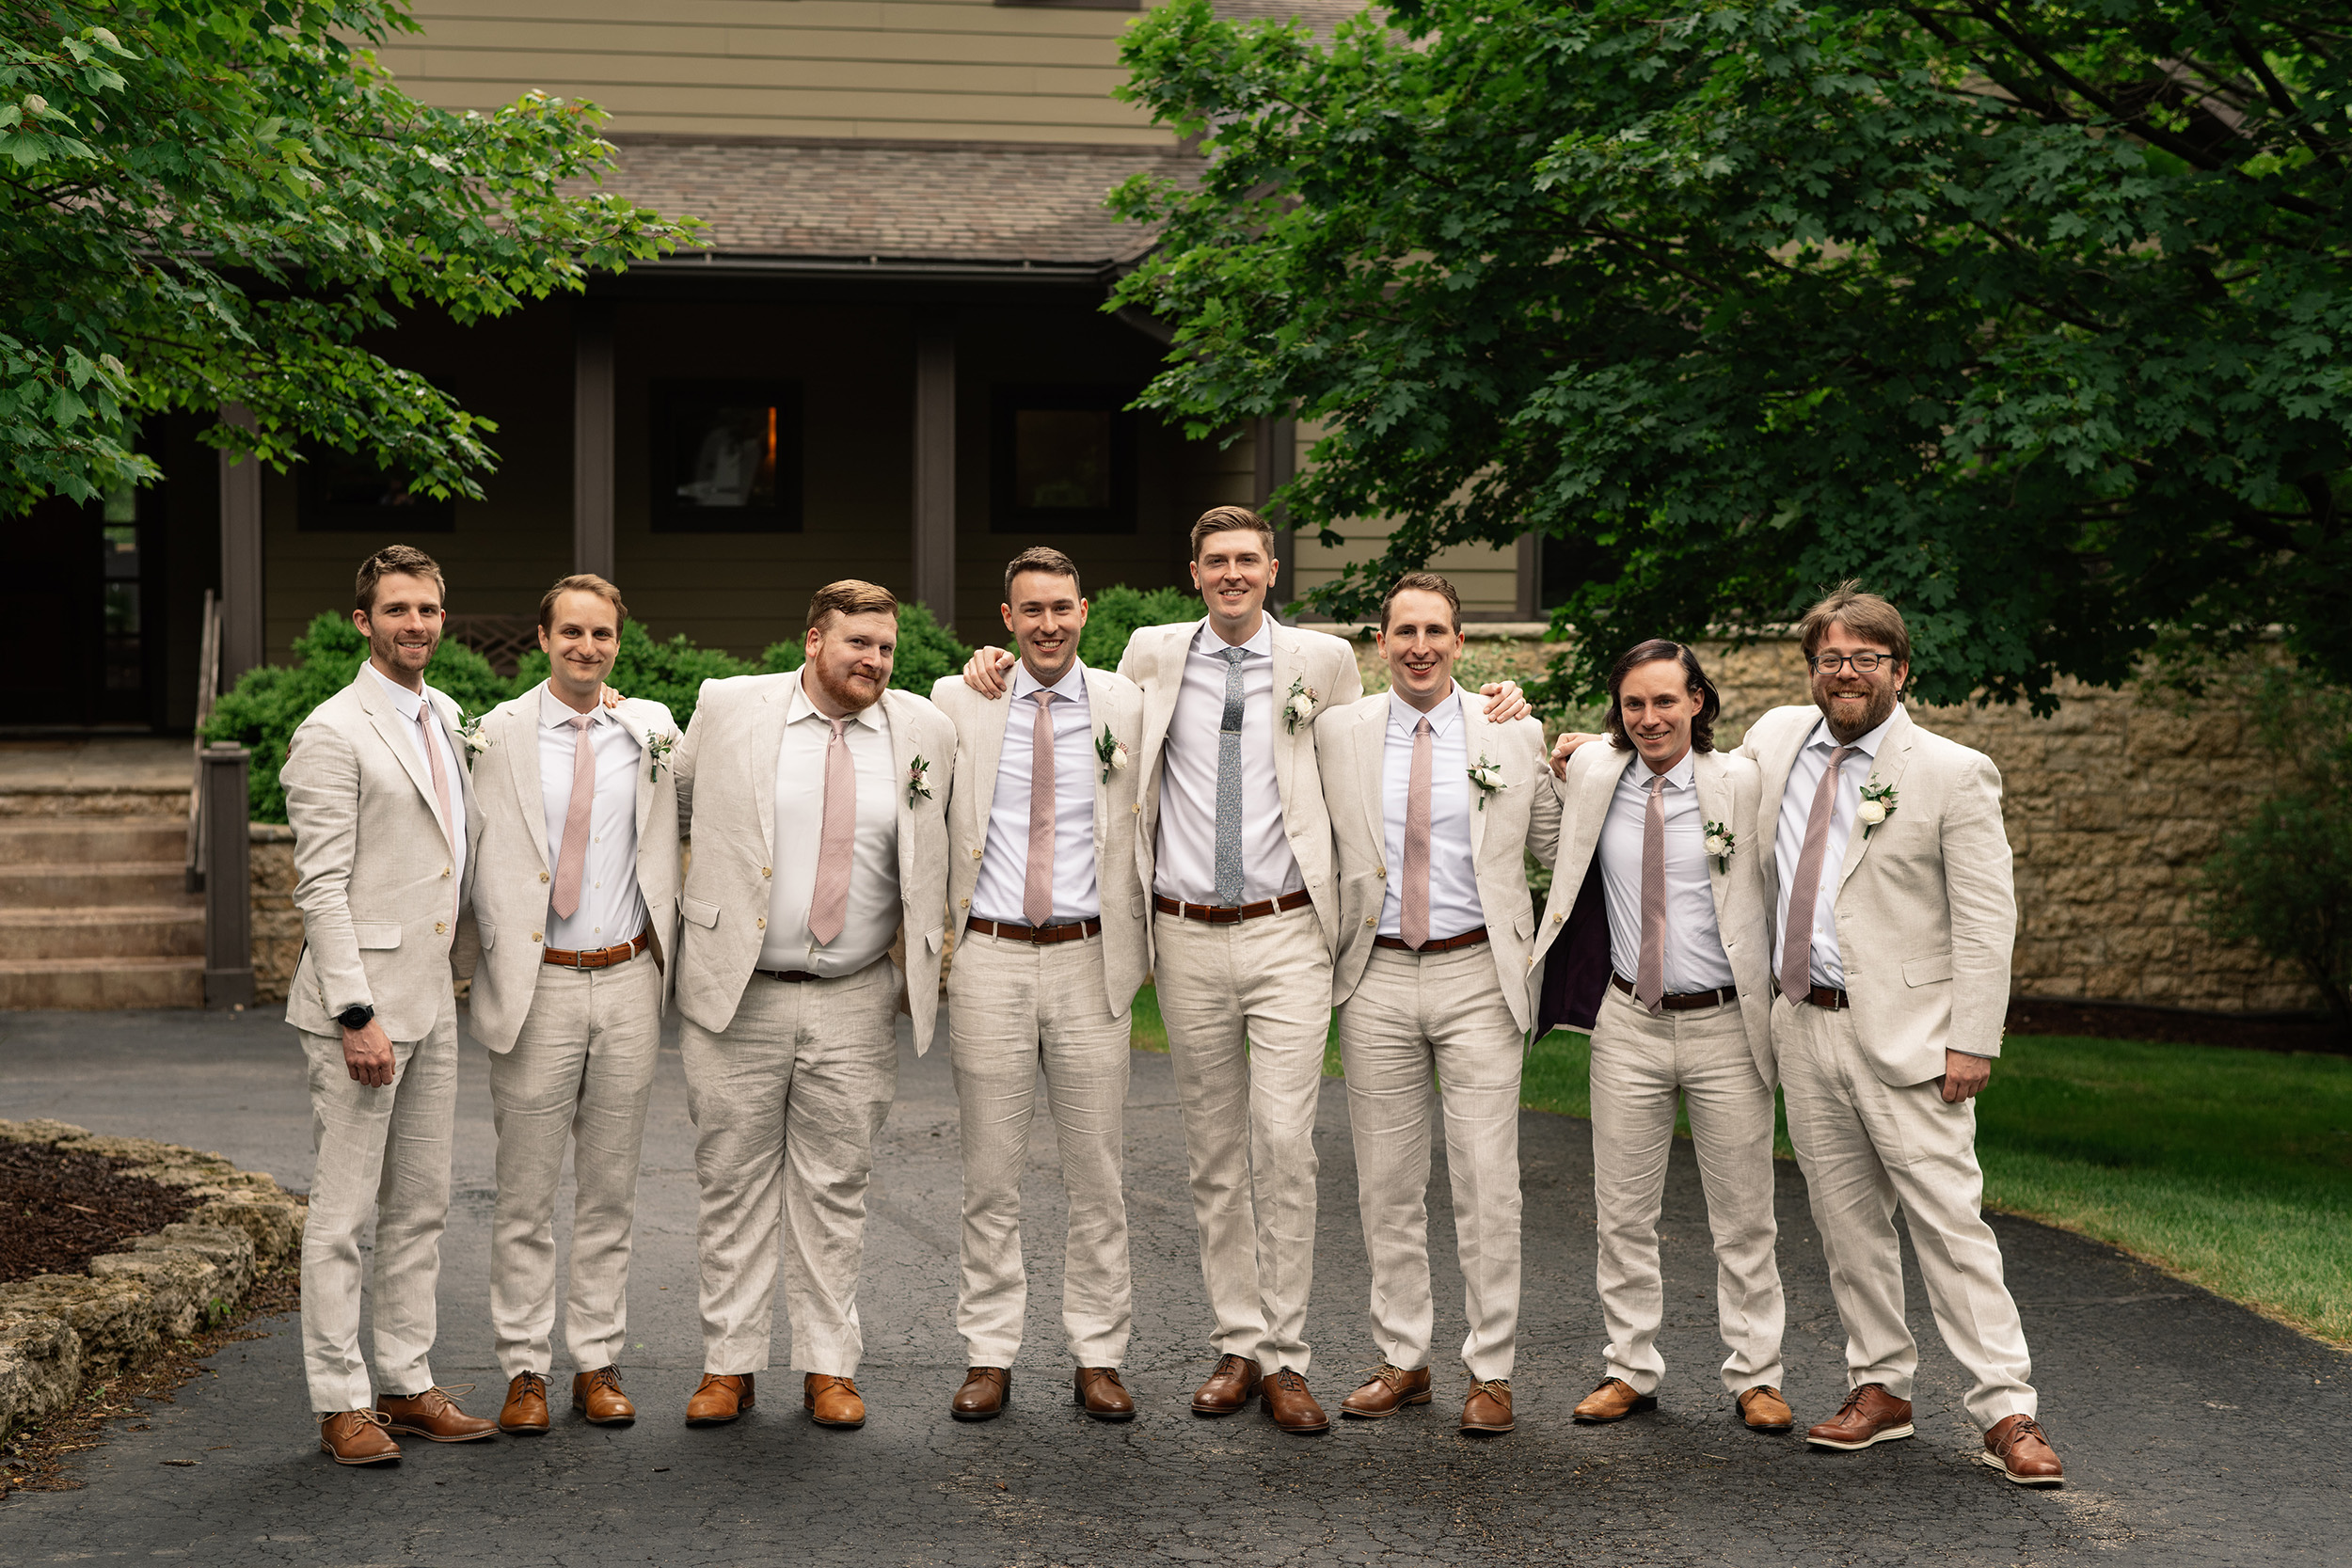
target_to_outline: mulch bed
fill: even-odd
[[[2006,1022],[2010,1033],[2024,1035],[2058,1035],[2208,1045],[2282,1052],[2352,1053],[2352,1040],[2340,1026],[2325,1019],[2239,1016],[2120,1005],[2089,1005],[2040,999],[2012,999]]]
[[[49,1274],[84,1274],[94,1258],[119,1249],[123,1243],[180,1220],[195,1205],[182,1190],[121,1173],[115,1162],[100,1156],[41,1145],[0,1141],[0,1284]]]

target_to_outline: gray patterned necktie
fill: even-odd
[[[1228,665],[1219,736],[1216,830],[1216,897],[1219,906],[1239,906],[1243,894],[1241,735],[1244,708],[1241,663],[1248,650],[1237,646],[1215,651]]]

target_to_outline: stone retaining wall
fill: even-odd
[[[2316,1010],[2322,999],[2300,972],[2251,949],[2211,942],[2190,918],[2192,875],[2227,832],[2249,816],[2275,766],[2260,747],[2235,699],[2216,697],[2191,702],[2131,689],[2109,690],[2063,682],[2058,712],[2040,721],[2022,706],[1914,707],[1914,718],[1925,727],[1989,754],[2000,768],[2022,920],[2012,984],[2017,996],[2123,1002],[2233,1013]],[[1700,655],[1725,705],[1716,742],[1733,747],[1753,721],[1776,705],[1810,702],[1801,654],[1793,639],[1775,639],[1739,649],[1703,644]],[[1540,674],[1553,651],[1522,631],[1496,635],[1472,625],[1464,679]],[[1369,689],[1388,683],[1367,638],[1358,647]]]
[[[307,1212],[303,1201],[265,1175],[239,1170],[219,1156],[149,1140],[101,1135],[59,1121],[0,1121],[0,1139],[43,1145],[130,1162],[125,1172],[185,1190],[199,1202],[183,1220],[93,1260],[87,1275],[49,1275],[0,1286],[0,1436],[73,1403],[87,1380],[118,1377],[149,1360],[166,1340],[182,1339],[234,1312],[262,1268],[296,1262]]]

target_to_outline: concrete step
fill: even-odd
[[[151,862],[177,859],[184,861],[187,828],[184,816],[36,816],[0,817],[0,866],[125,861]]]
[[[87,1009],[198,1006],[203,1006],[203,958],[164,957],[101,960],[76,958],[0,959],[0,1009],[54,1008]]]
[[[175,904],[187,900],[183,862],[178,858],[167,860],[0,864],[0,910]]]
[[[81,909],[0,910],[0,960],[135,958],[201,958],[204,950],[204,911],[198,901],[173,905],[101,907]]]
[[[190,789],[187,781],[171,787],[104,784],[73,787],[15,786],[0,781],[0,819],[98,817],[155,817],[186,813]]]

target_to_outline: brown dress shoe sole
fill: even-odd
[[[347,1457],[336,1452],[331,1444],[322,1440],[320,1445],[322,1451],[327,1452],[335,1463],[342,1465],[362,1466],[382,1464],[398,1463],[403,1456],[396,1448],[388,1452],[375,1455]]]
[[[454,1443],[485,1440],[497,1435],[499,1430],[495,1424],[479,1433],[445,1435],[437,1434],[420,1427],[404,1425],[394,1420],[384,1429],[389,1433],[415,1436],[440,1443]]]
[[[1088,1405],[1083,1390],[1073,1387],[1073,1404],[1085,1410],[1089,1417],[1101,1421],[1126,1421],[1134,1418],[1135,1411],[1131,1409],[1122,1411],[1113,1410],[1097,1410]]]
[[[1806,1444],[1811,1447],[1839,1451],[1858,1451],[1882,1442],[1911,1438],[1915,1433],[1912,1423],[1906,1422],[1897,1426],[1885,1428],[1860,1441],[1850,1441],[1819,1437],[1808,1433],[1805,1439]]]
[[[1637,1414],[1654,1411],[1658,1403],[1655,1395],[1638,1396],[1634,1402],[1619,1414],[1607,1416],[1572,1413],[1572,1420],[1579,1424],[1611,1424]]]
[[[707,1427],[732,1423],[747,1412],[747,1407],[740,1406],[733,1413],[722,1416],[687,1417],[685,1424],[691,1427]]]
[[[625,1427],[633,1425],[635,1418],[634,1415],[613,1417],[596,1417],[587,1415],[584,1411],[580,1411],[583,1420],[589,1424],[606,1427]]]
[[[1775,1423],[1760,1423],[1748,1418],[1745,1410],[1735,1403],[1735,1415],[1748,1430],[1758,1433],[1784,1434],[1793,1431],[1794,1423],[1793,1415],[1789,1421]]]
[[[1340,1407],[1341,1415],[1344,1418],[1359,1419],[1378,1419],[1392,1417],[1406,1407],[1431,1404],[1433,1398],[1433,1390],[1423,1390],[1401,1399],[1386,1410],[1363,1410],[1353,1407],[1343,1402]]]
[[[1191,1403],[1190,1408],[1194,1414],[1204,1417],[1218,1418],[1238,1414],[1258,1401],[1257,1389],[1253,1388],[1239,1403],[1231,1405],[1204,1404],[1196,1397]]]
[[[865,1423],[864,1418],[852,1420],[834,1419],[818,1417],[813,1412],[808,1412],[813,1424],[839,1430],[852,1430],[861,1429]]]
[[[2000,1472],[2011,1483],[2031,1488],[2047,1489],[2062,1487],[2065,1483],[2063,1475],[2048,1476],[2035,1476],[2022,1475],[2010,1469],[2006,1463],[1990,1451],[1980,1451],[1977,1456],[1979,1462]]]
[[[1484,1423],[1475,1423],[1464,1421],[1458,1430],[1466,1433],[1507,1434],[1515,1431],[1515,1421],[1499,1424]]]
[[[510,1435],[544,1435],[549,1431],[550,1423],[545,1420],[511,1424],[501,1418],[498,1424],[498,1431]]]

